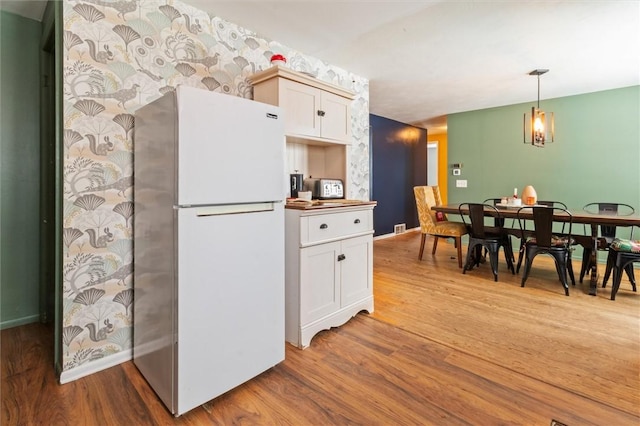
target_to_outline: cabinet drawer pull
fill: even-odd
[[[354,222],[354,224],[359,224],[361,222],[360,219],[355,219]]]
[[[346,256],[343,254],[342,254],[338,256],[337,259],[338,261],[342,261],[346,259]]]
[[[325,111],[319,110],[318,109],[317,114],[318,116],[323,117],[325,116]]]
[[[327,229],[328,227],[328,225],[323,223],[323,224],[320,225],[320,229]]]

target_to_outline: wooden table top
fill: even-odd
[[[640,226],[640,215],[638,214],[624,216],[603,214],[591,214],[579,209],[568,209],[573,218],[573,223],[598,225],[602,224],[620,226]],[[506,207],[495,206],[504,218],[517,218],[520,207]],[[449,204],[432,207],[432,210],[450,214],[459,214],[459,204]],[[568,221],[568,216],[563,214],[556,214],[553,218],[559,221]],[[525,209],[520,212],[521,216],[525,213],[526,217],[531,216],[531,208],[526,206],[521,206]],[[526,214],[528,209],[529,214]]]

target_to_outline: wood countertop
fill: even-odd
[[[343,199],[315,200],[309,201],[303,200],[296,199],[287,201],[284,208],[302,210],[311,210],[335,208],[361,206],[373,206],[377,205],[377,201],[371,201],[353,200]]]

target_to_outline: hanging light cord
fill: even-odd
[[[538,92],[537,103],[537,107],[539,110],[540,93],[540,74],[537,75],[538,85]]]

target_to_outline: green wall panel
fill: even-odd
[[[39,320],[39,307],[39,172],[39,47],[41,26],[39,22],[4,12],[0,12],[0,172],[0,230],[1,234],[0,261],[0,329]]]
[[[534,185],[539,199],[564,201],[571,209],[580,209],[588,202],[601,201],[629,203],[640,211],[640,86],[624,88],[541,101],[541,109],[555,113],[556,142],[543,148],[523,144],[523,114],[534,104],[521,104],[448,115],[449,164],[463,163],[461,176],[451,176],[448,184],[449,202],[482,201],[487,198],[511,195],[516,187],[520,194],[525,185]],[[456,188],[456,179],[466,179],[468,188]]]

